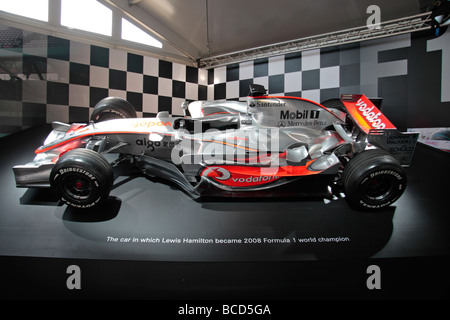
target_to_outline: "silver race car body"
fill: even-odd
[[[356,207],[375,209],[390,205],[400,197],[406,185],[406,175],[402,168],[411,162],[418,134],[400,132],[365,95],[343,95],[340,100],[332,100],[319,104],[302,98],[266,95],[262,86],[252,84],[247,102],[227,101],[196,101],[182,104],[186,116],[173,118],[165,111],[152,118],[137,118],[129,103],[118,98],[106,98],[96,106],[88,124],[67,124],[56,122],[43,145],[38,148],[33,162],[13,167],[17,187],[52,187],[66,204],[80,208],[87,208],[97,205],[107,198],[113,182],[112,169],[117,163],[127,160],[146,174],[163,178],[175,183],[195,199],[204,195],[245,196],[260,191],[275,190],[281,186],[287,192],[288,184],[306,177],[327,176],[329,183],[342,185],[349,202]],[[114,161],[106,161],[105,155],[118,155]]]

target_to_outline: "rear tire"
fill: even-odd
[[[334,98],[336,99],[330,99],[325,101],[321,103],[321,105],[327,108],[332,108],[345,112],[346,110],[344,105],[340,99]]]
[[[114,176],[111,166],[105,158],[96,152],[88,149],[73,149],[63,154],[53,168],[50,177],[50,183],[53,190],[60,198],[63,202],[72,207],[85,209],[94,207],[101,203],[108,198],[111,189],[113,184]]]
[[[400,163],[387,152],[379,149],[374,149],[361,152],[353,159],[348,163],[344,169],[342,179],[346,197],[350,203],[359,209],[378,209],[386,207],[395,202],[403,193],[406,187],[407,181],[407,177]]]
[[[321,103],[321,105],[328,109],[334,109],[339,111],[345,113],[345,122],[348,129],[349,130],[353,129],[354,124],[345,107],[343,103],[340,99],[334,98],[336,99],[330,99],[325,101]],[[332,111],[334,110],[329,110]]]
[[[95,107],[91,115],[90,120],[96,123],[99,122],[115,119],[132,118],[136,118],[137,116],[135,109],[131,103],[121,98],[115,97],[107,97],[98,102]]]

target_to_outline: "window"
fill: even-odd
[[[122,17],[122,28],[121,35],[122,39],[135,42],[160,48],[162,48],[162,43],[157,40],[127,20]]]
[[[72,0],[61,0],[61,25],[76,29],[97,33],[108,36],[112,36],[112,11],[108,8],[94,0],[80,0],[76,1]]]
[[[48,9],[49,7],[48,0],[15,0],[11,1],[3,0],[0,3],[0,10],[3,11],[23,16],[29,18],[35,19],[48,22]]]
[[[81,30],[103,35],[108,37],[112,37],[113,29],[113,10],[96,0],[61,0],[61,18],[60,25],[70,29]],[[36,19],[45,22],[49,22],[49,7],[53,3],[48,0],[0,0],[0,11],[2,11],[18,15],[28,18]],[[158,48],[162,48],[162,43],[153,37],[148,33],[133,23],[123,17],[121,20],[121,39]],[[62,31],[70,34],[74,31]],[[109,40],[119,40],[114,38]]]

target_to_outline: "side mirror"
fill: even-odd
[[[250,84],[252,85],[249,85],[250,90],[249,95],[250,96],[254,97],[259,96],[265,96],[267,91],[263,85],[254,84]]]
[[[182,105],[181,103],[181,108],[183,111],[184,116],[187,116],[187,111],[189,104],[189,102],[187,101],[183,101]]]

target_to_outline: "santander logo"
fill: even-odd
[[[360,98],[355,105],[360,108],[357,109],[362,112],[361,113],[372,126],[373,128],[378,129],[382,129],[386,128],[386,124],[382,122],[382,121],[379,117],[383,114],[374,106],[368,106],[366,102]],[[378,113],[375,112],[378,111]]]

